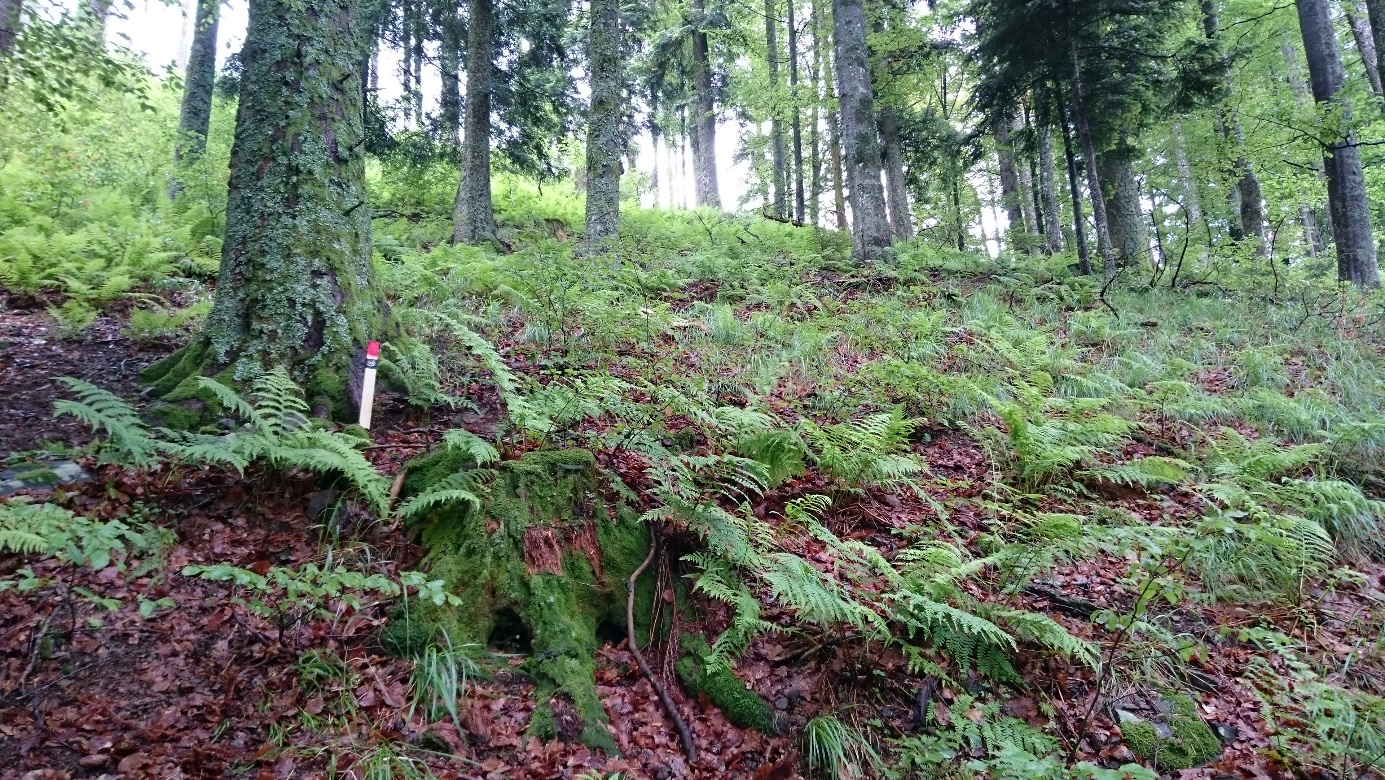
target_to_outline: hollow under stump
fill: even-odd
[[[427,551],[426,565],[433,578],[443,579],[461,603],[454,605],[412,602],[392,620],[381,640],[395,651],[412,655],[429,643],[486,644],[496,630],[517,619],[530,639],[528,670],[537,684],[537,704],[526,733],[544,740],[575,737],[590,747],[617,753],[606,713],[595,689],[594,658],[603,624],[625,629],[626,581],[649,552],[649,532],[632,510],[603,500],[593,453],[585,450],[534,451],[498,466],[495,476],[478,490],[479,506],[457,502],[434,509],[422,519],[422,542]],[[404,495],[414,495],[471,466],[466,455],[446,449],[420,457],[410,464]],[[648,577],[636,589],[636,622],[650,615],[654,585]]]

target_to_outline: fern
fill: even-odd
[[[1191,465],[1180,459],[1158,456],[1147,456],[1119,464],[1086,469],[1079,473],[1083,478],[1102,480],[1116,484],[1146,488],[1162,485],[1176,485],[1189,481]]]
[[[909,451],[909,438],[920,421],[905,417],[902,407],[896,407],[892,412],[871,415],[851,423],[819,426],[809,420],[804,422],[804,432],[820,468],[847,490],[859,490],[866,487],[890,488],[913,484],[913,479],[924,472],[923,464]]]
[[[54,402],[55,417],[66,415],[73,416],[96,431],[104,431],[107,436],[102,448],[106,462],[119,462],[138,468],[146,467],[158,461],[158,445],[148,428],[129,404],[112,393],[82,380],[69,377],[59,377],[59,381],[78,396],[78,400],[60,399]]]

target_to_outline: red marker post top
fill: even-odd
[[[368,343],[366,350],[366,364],[367,368],[373,368],[377,365],[380,348],[379,342],[373,341]]]

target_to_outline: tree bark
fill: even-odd
[[[716,113],[712,79],[708,38],[702,27],[706,22],[706,0],[693,0],[696,28],[691,35],[692,64],[695,98],[695,115],[694,120],[696,137],[693,147],[696,199],[699,206],[721,209],[716,160]]]
[[[779,115],[778,106],[781,89],[780,69],[777,30],[779,24],[775,0],[765,0],[765,24],[766,54],[770,86],[771,162],[770,213],[781,219],[785,218],[787,210],[786,144],[782,125]]]
[[[1082,211],[1082,202],[1076,158],[1072,146],[1066,107],[1062,98],[1061,89],[1055,89],[1055,98],[1061,124],[1073,215],[1074,242],[1078,252],[1080,274],[1089,275],[1093,272],[1090,252],[1085,231],[1085,223]]]
[[[848,230],[845,193],[844,189],[841,128],[838,111],[829,108],[827,112],[827,122],[829,130],[830,157],[832,168],[832,176],[834,195],[835,223],[839,232]],[[834,54],[824,53],[824,81],[829,92],[835,87],[835,77],[833,59]]]
[[[439,72],[441,85],[439,103],[439,129],[445,142],[455,149],[461,147],[461,99],[459,74],[461,62],[460,22],[456,3],[445,3],[440,14]]]
[[[1181,124],[1176,122],[1172,125],[1172,150],[1181,188],[1183,192],[1182,205],[1187,215],[1187,228],[1190,232],[1200,230],[1205,222],[1201,206],[1196,182],[1186,150],[1186,142]],[[1189,235],[1186,240],[1191,241],[1193,236]]]
[[[885,177],[887,188],[887,203],[890,223],[894,236],[900,240],[908,240],[914,236],[914,231],[908,197],[903,160],[903,151],[896,114],[891,106],[882,106],[879,113],[880,121],[880,131],[884,149]]]
[[[220,0],[198,0],[193,39],[188,60],[179,123],[179,140],[175,150],[175,161],[191,160],[201,155],[205,148],[209,130],[216,69],[216,49]],[[171,194],[176,194],[178,186],[175,179]]]
[[[795,8],[796,0],[788,0],[787,5],[789,72],[789,82],[791,103],[792,153],[791,168],[793,172],[794,212],[794,221],[801,224],[805,219],[804,164],[803,153],[801,112],[798,87],[799,79],[799,47]]]
[[[1236,177],[1235,189],[1228,195],[1233,211],[1232,238],[1239,242],[1248,238],[1254,241],[1254,250],[1258,255],[1265,252],[1263,198],[1258,179],[1253,168],[1243,154],[1244,138],[1236,111],[1224,110],[1217,120],[1224,139],[1234,146],[1237,154],[1232,166]],[[1220,36],[1218,15],[1214,0],[1202,0],[1201,6],[1205,38],[1213,41]],[[1222,73],[1228,96],[1234,91],[1230,60],[1222,58]]]
[[[15,42],[21,28],[24,0],[0,0],[0,57],[6,56],[13,50]]]
[[[1044,218],[1044,248],[1049,255],[1061,253],[1064,249],[1062,232],[1059,220],[1059,211],[1052,145],[1051,130],[1048,123],[1042,123],[1039,129],[1039,158],[1041,201]]]
[[[1129,267],[1148,254],[1149,244],[1141,202],[1139,186],[1136,180],[1129,152],[1119,146],[1115,149],[1098,155],[1098,163],[1100,178],[1104,186],[1102,193],[1105,203],[1112,246],[1118,264],[1122,267]]]
[[[1071,49],[1072,75],[1072,115],[1082,148],[1087,175],[1088,191],[1090,195],[1096,233],[1098,253],[1102,260],[1103,274],[1108,280],[1114,277],[1118,270],[1109,232],[1109,222],[1101,187],[1093,139],[1085,112],[1080,64],[1075,45]]]
[[[621,100],[624,77],[621,37],[619,0],[592,0],[590,11],[590,26],[588,47],[591,94],[587,141],[587,177],[588,187],[585,216],[587,249],[590,254],[609,250],[617,237],[619,224],[620,186],[624,145],[621,130],[622,119]]]
[[[1377,61],[1376,45],[1369,16],[1369,12],[1364,0],[1343,0],[1342,5],[1353,35],[1353,38],[1362,61],[1367,79],[1373,93],[1377,96],[1383,95],[1381,74],[1375,66]]]
[[[1326,0],[1296,0],[1297,8],[1314,99],[1321,106],[1341,113],[1341,135],[1328,141],[1324,150],[1324,168],[1327,175],[1330,214],[1338,261],[1338,279],[1363,288],[1374,288],[1380,285],[1375,242],[1371,227],[1368,198],[1359,151],[1352,128],[1351,107],[1342,92],[1345,81],[1345,74]]]
[[[1037,207],[1037,195],[1035,191],[1034,173],[1032,156],[1026,155],[1022,156],[1015,153],[1015,145],[1011,143],[1011,153],[1015,160],[1015,165],[1018,178],[1018,196],[1027,236],[1042,236],[1043,230]],[[1011,132],[1025,129],[1021,120],[1017,115],[1011,123]],[[1028,251],[1032,254],[1039,254],[1037,242],[1031,239],[1026,241]]]
[[[993,119],[992,128],[997,154],[998,172],[1001,194],[1001,202],[1006,214],[1008,225],[1005,233],[1008,237],[1008,244],[1012,250],[1019,250],[1020,237],[1027,231],[1022,208],[1022,194],[1020,193],[1014,155],[1009,140],[1009,118],[998,116]]]
[[[1375,69],[1378,79],[1385,86],[1385,0],[1365,0],[1367,14],[1372,32],[1372,39],[1375,44],[1375,60],[1367,65]]]
[[[835,60],[846,174],[852,213],[853,258],[859,263],[873,262],[882,258],[891,242],[891,234],[881,180],[881,151],[877,136],[871,79],[866,44],[863,0],[833,0]]]
[[[368,14],[363,0],[252,0],[242,60],[244,69],[231,159],[226,231],[214,305],[200,340],[147,370],[143,377],[170,401],[195,396],[197,375],[230,369],[234,380],[246,380],[273,366],[289,366],[316,411],[341,416],[358,403],[366,342],[388,335],[384,332],[385,304],[372,276],[370,228],[371,211],[366,199],[360,64],[367,50]]]
[[[493,0],[471,0],[467,47],[467,73],[464,151],[463,167],[454,209],[454,243],[474,244],[489,240],[495,236],[495,223],[490,183],[491,97],[494,74],[494,13]]]
[[[810,115],[810,183],[811,199],[809,203],[809,221],[814,227],[818,226],[820,218],[820,197],[822,193],[821,116],[820,107],[822,102],[821,89],[821,81],[824,67],[824,55],[821,43],[823,25],[820,0],[812,0],[813,36],[812,49],[813,65],[810,71],[810,83],[813,100]]]

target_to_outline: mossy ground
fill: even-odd
[[[1195,701],[1185,696],[1170,697],[1174,709],[1166,722],[1173,735],[1166,738],[1160,736],[1153,725],[1147,722],[1136,722],[1123,725],[1122,730],[1127,745],[1135,755],[1160,770],[1175,771],[1191,768],[1206,763],[1222,753],[1222,745],[1217,736],[1197,713]]]
[[[589,746],[615,753],[615,744],[606,727],[608,720],[595,688],[593,658],[602,622],[625,626],[626,581],[648,552],[649,532],[630,511],[610,506],[599,497],[595,460],[589,450],[533,451],[519,460],[504,463],[480,492],[481,510],[458,504],[444,507],[424,518],[422,540],[428,552],[427,564],[433,576],[446,580],[461,602],[455,606],[417,605],[394,621],[382,640],[400,652],[416,652],[423,643],[437,640],[445,633],[452,644],[486,643],[502,614],[513,612],[529,633],[532,653],[528,666],[537,684],[538,703],[528,733],[548,740],[559,735],[551,701],[560,695],[570,700],[581,721],[580,740]],[[464,456],[444,450],[414,461],[404,493],[415,494],[471,465]],[[637,615],[648,615],[654,587],[648,579],[637,588]]]
[[[693,693],[704,693],[727,717],[732,723],[743,728],[753,728],[768,734],[779,734],[781,729],[769,705],[725,667],[708,667],[703,660],[711,650],[705,639],[699,634],[685,634],[681,640],[682,655],[675,668],[681,682]]]

